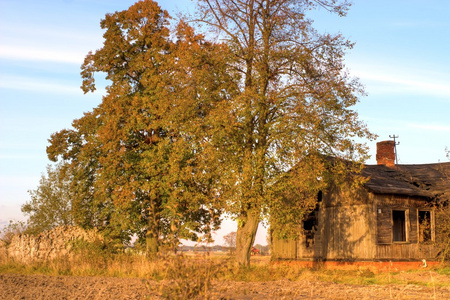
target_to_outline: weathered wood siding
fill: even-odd
[[[391,209],[384,206],[377,206],[377,211],[376,215],[377,223],[377,243],[380,244],[390,244],[392,241],[392,211]]]
[[[309,241],[308,246],[306,243],[306,237],[299,228],[299,237],[295,240],[291,239],[289,240],[277,239],[276,237],[272,237],[272,258],[277,259],[293,259],[306,260],[321,259],[321,252],[320,236],[317,235],[317,230],[314,237],[314,241]]]
[[[405,244],[376,245],[376,259],[379,260],[415,260],[413,261],[424,259],[434,259],[436,255],[436,251],[432,245],[423,245],[416,243],[403,243]]]
[[[314,233],[314,242],[306,244],[306,239],[303,228],[299,228],[299,238],[295,240],[279,240],[273,239],[272,245],[273,257],[277,259],[302,259],[359,261],[372,260],[410,260],[431,259],[435,257],[436,252],[432,244],[425,244],[419,243],[418,220],[418,210],[430,210],[425,200],[419,197],[414,197],[387,195],[378,195],[362,191],[352,194],[346,194],[334,189],[325,195],[319,206],[317,229]],[[405,215],[406,241],[393,242],[393,210],[404,210]]]
[[[271,251],[272,259],[289,259],[293,260],[298,259],[297,254],[297,248],[298,240],[292,240],[294,239],[287,240],[279,239],[274,236],[272,238],[272,242]]]
[[[307,239],[305,235],[300,235],[300,236],[297,243],[297,258],[299,259],[303,259],[310,260],[312,259],[321,257],[320,248],[320,236],[318,236],[317,231],[314,231],[314,236],[313,240],[308,239],[308,245],[307,243]]]
[[[422,208],[426,208],[426,201],[419,198],[417,198],[396,196],[378,195],[374,195],[373,198],[377,209],[376,213],[377,223],[377,244],[389,244],[393,242],[392,231],[392,210],[402,210],[407,212],[407,226],[408,238],[407,242],[414,243],[418,243],[418,226],[417,211]]]
[[[425,200],[418,197],[413,197],[389,195],[373,195],[373,200],[376,206],[377,232],[376,254],[374,258],[380,260],[409,260],[430,259],[435,257],[436,252],[432,244],[430,245],[418,243],[419,234],[418,229],[418,210],[429,209]],[[407,215],[406,226],[407,236],[407,240],[403,242],[393,242],[393,223],[392,210],[404,210]]]
[[[372,205],[366,204],[358,204],[360,205],[325,207],[321,210],[319,222],[323,226],[319,226],[319,231],[322,239],[321,246],[321,253],[323,258],[329,260],[365,260],[374,258],[374,249],[373,244],[374,234],[373,225],[369,216],[373,214],[373,209]]]

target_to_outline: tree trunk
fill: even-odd
[[[157,255],[159,248],[158,242],[159,243],[157,236],[156,237],[152,234],[148,234],[146,238],[146,242],[147,254],[149,257],[154,257]]]
[[[158,254],[159,248],[159,221],[158,216],[159,218],[158,206],[153,202],[152,201],[150,210],[150,214],[148,217],[148,226],[146,236],[146,241],[147,255],[150,257],[154,257]]]
[[[250,266],[250,259],[251,249],[254,243],[259,222],[259,214],[252,215],[249,211],[249,215],[243,220],[239,220],[238,225],[236,240],[236,260],[239,265],[244,266]]]

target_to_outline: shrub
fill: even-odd
[[[8,225],[4,227],[4,228],[0,230],[0,240],[2,240],[8,246],[11,242],[13,237],[16,235],[24,233],[26,231],[27,227],[26,223],[22,221],[16,221],[10,220]]]

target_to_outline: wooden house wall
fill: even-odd
[[[275,236],[272,236],[271,247],[271,253],[272,259],[278,260],[279,259],[283,259],[294,260],[298,259],[297,254],[297,248],[298,240],[290,239],[279,239]]]
[[[300,235],[297,240],[272,240],[272,253],[274,259],[289,259],[344,260],[348,261],[363,260],[410,260],[431,259],[435,257],[435,250],[432,244],[430,245],[418,243],[419,238],[418,227],[418,210],[429,209],[426,205],[427,203],[423,198],[387,195],[377,195],[363,191],[353,194],[344,194],[336,190],[332,190],[324,196],[319,206],[317,230],[314,236],[314,242],[312,246],[306,247],[305,238],[302,228],[299,228]],[[393,222],[392,215],[392,210],[405,210],[407,214],[407,242],[393,242],[392,231]]]
[[[418,241],[417,211],[422,208],[426,208],[426,201],[409,197],[378,195],[374,195],[377,211],[377,244],[388,244],[392,243],[392,210],[403,210],[407,212],[407,230],[408,242],[417,243]]]
[[[410,260],[414,261],[424,259],[435,259],[437,253],[433,245],[424,245],[417,243],[409,243],[405,244],[376,245],[376,251],[375,260],[397,260],[399,261]]]
[[[299,227],[299,236],[296,240],[292,239],[285,240],[276,238],[276,236],[272,236],[272,243],[271,254],[273,259],[281,259],[304,260],[308,260],[321,259],[321,252],[320,235],[315,234],[313,242],[309,241],[308,246],[306,242],[306,237],[303,232]]]
[[[323,224],[319,228],[319,234],[321,237],[321,255],[324,259],[331,260],[364,260],[371,259],[375,256],[373,244],[374,236],[373,223],[368,216],[372,214],[373,206],[369,204],[340,206],[324,207],[320,213],[319,224]]]
[[[374,258],[378,260],[406,260],[431,259],[435,257],[436,252],[432,244],[423,244],[419,243],[418,220],[418,211],[430,209],[425,200],[417,197],[412,197],[389,195],[373,195],[373,199],[376,210],[377,229],[376,240],[376,254]],[[393,233],[392,210],[402,210],[406,211],[407,217],[406,227],[407,233],[407,240],[403,242],[397,242],[393,241]]]

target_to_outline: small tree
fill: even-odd
[[[236,232],[230,232],[230,233],[224,236],[223,238],[227,247],[229,248],[231,254],[235,250],[236,246]]]
[[[36,190],[30,190],[29,193],[31,197],[30,201],[23,205],[21,209],[24,214],[29,216],[27,231],[29,233],[36,234],[46,230],[49,230],[55,227],[65,225],[74,225],[71,202],[72,196],[70,185],[70,179],[65,170],[64,164],[60,163],[55,166],[47,165],[47,175],[41,175],[40,183]]]

